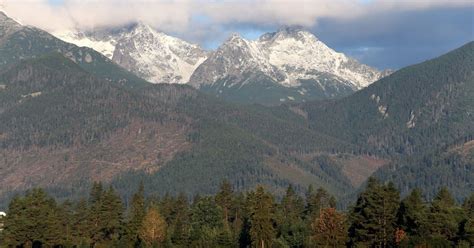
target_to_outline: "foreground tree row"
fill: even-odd
[[[191,203],[184,194],[174,197],[167,195],[159,199],[154,197],[145,198],[143,186],[134,194],[127,209],[112,187],[105,189],[101,183],[93,184],[89,197],[74,203],[67,201],[59,204],[41,189],[34,189],[11,200],[4,224],[4,229],[0,234],[0,247],[262,247],[458,247],[472,247],[474,243],[474,194],[461,205],[457,205],[448,191],[442,188],[430,204],[424,203],[420,190],[415,190],[403,200],[392,184],[383,184],[374,179],[369,179],[366,190],[362,192],[353,207],[347,213],[335,210],[335,199],[323,189],[314,190],[311,186],[304,197],[299,196],[290,185],[280,201],[262,187],[246,193],[235,193],[230,184],[223,181],[219,192],[213,196],[195,196]]]

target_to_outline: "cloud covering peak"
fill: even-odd
[[[230,1],[212,0],[208,1],[200,0],[54,0],[2,0],[3,8],[12,16],[27,24],[33,25],[48,30],[67,29],[72,27],[87,28],[106,26],[117,26],[136,21],[142,21],[162,30],[170,32],[182,32],[193,27],[195,23],[204,20],[210,24],[214,25],[237,24],[250,24],[266,26],[283,25],[300,25],[308,27],[316,25],[321,18],[351,19],[377,12],[421,9],[425,8],[467,6],[473,3],[467,0],[419,0],[415,1],[377,0],[366,1],[334,0],[238,0]]]

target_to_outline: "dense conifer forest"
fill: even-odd
[[[392,183],[384,184],[371,177],[365,189],[347,211],[337,211],[335,198],[322,188],[316,189],[310,186],[302,197],[290,184],[283,197],[277,198],[261,186],[244,193],[235,191],[227,181],[222,182],[216,195],[191,196],[185,195],[156,197],[152,192],[146,192],[141,183],[130,202],[123,202],[113,187],[97,183],[93,183],[88,197],[77,201],[58,202],[41,189],[33,189],[12,199],[7,210],[7,216],[0,220],[5,224],[0,234],[0,247],[262,247],[467,247],[474,246],[474,193],[462,203],[458,204],[447,189],[441,188],[432,202],[425,202],[422,191],[416,189],[403,199]]]

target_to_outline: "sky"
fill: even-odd
[[[25,24],[36,26],[51,32],[74,28],[87,29],[101,27],[115,27],[138,21],[147,23],[159,30],[197,44],[207,49],[214,49],[232,33],[236,32],[249,39],[255,39],[266,32],[272,32],[284,25],[295,25],[302,26],[314,34],[331,48],[353,57],[366,64],[381,69],[397,69],[435,57],[474,40],[474,1],[470,0],[0,0],[0,7],[10,16]]]

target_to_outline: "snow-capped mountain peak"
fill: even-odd
[[[197,66],[207,58],[207,53],[198,46],[160,32],[143,22],[138,22],[128,28],[123,28],[118,31],[114,30],[105,30],[84,32],[74,31],[59,32],[54,34],[59,38],[71,43],[81,46],[88,46],[100,52],[120,65],[147,80],[154,83],[187,83],[191,75]]]
[[[238,35],[233,34],[197,68],[191,77],[189,83],[195,87],[214,94],[243,102],[256,102],[273,104],[288,101],[321,99],[344,96],[364,87],[386,75],[371,67],[361,64],[341,53],[337,52],[330,48],[314,35],[301,27],[288,26],[281,28],[275,32],[263,34],[258,40],[248,40]]]

